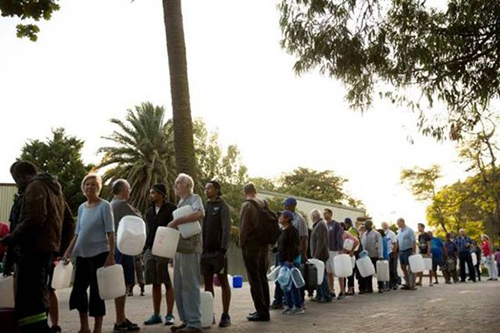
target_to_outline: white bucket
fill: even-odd
[[[380,282],[388,282],[390,281],[389,262],[386,260],[380,260],[376,262],[377,274],[377,280]]]
[[[472,260],[473,266],[476,266],[478,262],[478,259],[476,253],[472,252],[474,253],[471,253]]]
[[[184,239],[189,238],[200,233],[201,233],[201,227],[200,222],[196,221],[194,222],[193,222],[182,224],[177,227],[181,235]]]
[[[9,277],[0,277],[0,308],[14,308],[15,306],[14,287],[14,280],[12,276],[7,276]]]
[[[424,261],[422,255],[418,254],[414,254],[416,255],[411,255],[409,258],[409,265],[412,272],[415,273],[423,272],[425,269]]]
[[[325,268],[325,264],[323,261],[316,259],[308,259],[309,263],[310,263],[316,267],[317,271],[317,284],[320,285],[323,283],[324,277]]]
[[[347,251],[351,251],[353,248],[354,244],[353,240],[350,239],[348,238],[344,240],[343,248]]]
[[[201,324],[202,328],[207,328],[211,327],[213,321],[214,311],[213,296],[211,292],[203,291],[202,290],[200,295],[201,315]]]
[[[126,289],[123,268],[121,264],[116,264],[111,266],[105,267],[100,267],[97,271],[97,280],[99,291],[100,298],[103,300],[108,300],[117,298],[126,295]]]
[[[194,211],[190,205],[186,205],[173,211],[173,219],[175,220],[182,217],[186,216],[194,212]]]
[[[146,241],[146,229],[144,221],[140,218],[132,215],[128,215],[123,217],[120,221],[118,225],[117,236],[117,244],[118,250],[122,253],[126,255],[133,256],[138,255],[142,252],[144,245]]]
[[[172,228],[166,227],[158,227],[155,237],[152,249],[152,254],[158,256],[166,258],[174,258],[177,250],[180,234],[178,230]]]
[[[424,261],[424,266],[425,270],[430,271],[432,271],[432,258],[425,258],[423,259]]]
[[[352,275],[352,264],[350,256],[346,254],[341,254],[334,257],[334,271],[335,276],[342,278],[348,277]]]
[[[73,267],[72,263],[70,261],[67,265],[61,260],[54,269],[51,286],[53,289],[58,290],[62,289],[69,288],[71,284],[71,279],[72,275]]]
[[[375,268],[371,260],[368,256],[365,257],[357,260],[356,262],[356,266],[357,266],[361,276],[366,277],[371,276],[375,274]]]

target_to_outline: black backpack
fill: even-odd
[[[258,220],[257,227],[255,231],[255,240],[263,245],[274,245],[278,238],[280,231],[278,219],[275,213],[269,210],[269,208],[266,202],[264,207],[261,207],[256,201],[252,200],[246,200],[249,202],[258,210]]]

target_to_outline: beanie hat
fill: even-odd
[[[165,197],[166,197],[166,188],[164,184],[158,183],[160,184],[154,184],[152,187],[152,189],[159,193]]]

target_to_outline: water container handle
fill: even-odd
[[[363,258],[368,256],[368,251],[366,250],[364,250],[359,253],[359,258]]]

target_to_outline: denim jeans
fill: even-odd
[[[464,252],[459,252],[460,271],[460,275],[461,281],[466,281],[465,265],[467,264],[471,280],[476,281],[476,274],[475,267],[473,266],[471,254],[469,251],[462,251]]]
[[[301,308],[303,303],[302,298],[300,294],[300,290],[296,288],[294,284],[292,282],[292,286],[290,291],[285,292],[285,305],[290,308],[296,307],[297,308]]]

